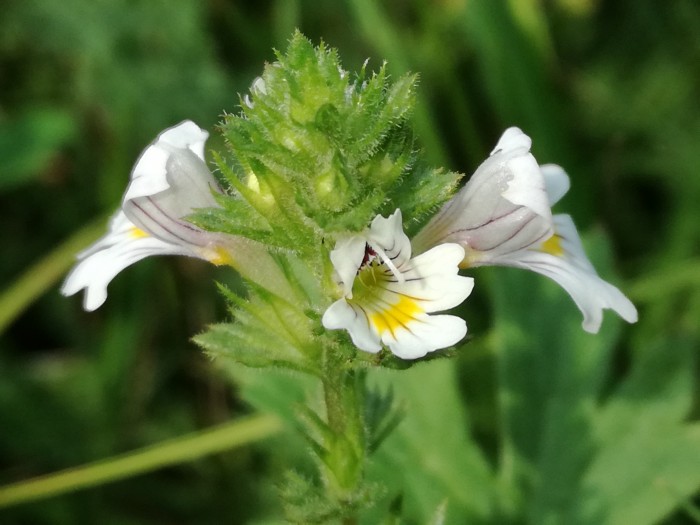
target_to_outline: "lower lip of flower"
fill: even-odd
[[[409,324],[418,320],[417,316],[424,313],[424,310],[420,307],[416,301],[406,296],[399,296],[398,303],[382,305],[383,309],[378,309],[369,315],[369,320],[380,335],[388,330],[394,336],[396,330],[403,328],[408,329]]]
[[[350,301],[366,312],[368,320],[380,335],[388,330],[393,336],[395,331],[401,328],[407,328],[410,323],[418,321],[418,318],[426,312],[414,298],[389,290],[382,285],[383,282],[395,280],[393,274],[385,265],[374,262],[360,269],[353,291],[353,297]]]

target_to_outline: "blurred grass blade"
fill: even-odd
[[[101,217],[77,232],[32,266],[0,295],[0,333],[34,301],[54,285],[75,261],[75,255],[100,236],[105,230],[105,218]]]
[[[473,49],[490,103],[502,122],[515,124],[525,128],[532,137],[536,139],[538,151],[567,164],[568,157],[561,155],[562,125],[558,96],[551,83],[547,66],[542,55],[537,52],[537,46],[532,40],[532,32],[528,33],[522,28],[523,18],[512,11],[507,1],[499,0],[489,2],[469,2],[461,18],[461,27],[466,40]]]
[[[35,108],[23,112],[15,118],[6,120],[0,118],[0,192],[23,185],[42,175],[43,171],[50,165],[52,159],[58,155],[62,147],[73,140],[77,133],[75,120],[67,111],[56,108]]]
[[[45,498],[134,476],[168,466],[194,460],[207,455],[228,450],[258,441],[279,432],[283,426],[277,417],[270,415],[259,415],[236,420],[211,429],[165,441],[133,452],[41,477],[0,487],[0,508]]]
[[[554,63],[555,59],[555,49],[551,33],[548,26],[546,11],[540,0],[508,0],[508,6],[514,20],[533,45],[533,47],[537,53],[539,61],[543,64],[549,65]]]
[[[653,272],[650,272],[638,279],[630,288],[629,293],[632,299],[642,302],[652,302],[661,298],[680,293],[686,290],[700,286],[700,260],[696,258],[694,259],[688,259]]]

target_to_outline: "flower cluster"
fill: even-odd
[[[460,342],[467,332],[466,322],[455,315],[434,314],[460,305],[472,291],[473,279],[458,274],[460,269],[489,265],[519,267],[543,274],[561,285],[571,296],[583,315],[583,329],[596,333],[601,326],[603,309],[612,309],[628,322],[636,322],[637,310],[618,289],[600,278],[587,258],[573,222],[568,215],[552,215],[551,208],[569,189],[569,178],[559,165],[539,165],[530,152],[531,139],[515,126],[506,130],[488,159],[481,164],[466,185],[433,216],[411,241],[403,230],[401,208],[387,218],[377,215],[365,231],[336,235],[336,245],[329,254],[337,284],[334,302],[323,309],[322,324],[327,330],[347,329],[356,348],[376,354],[385,346],[401,359],[414,359]],[[107,285],[119,271],[148,255],[165,254],[194,256],[216,264],[232,263],[241,242],[236,236],[206,231],[184,219],[197,208],[220,208],[214,195],[222,191],[203,159],[207,133],[188,120],[161,133],[144,151],[135,166],[120,209],[111,221],[108,234],[79,256],[80,261],[63,284],[62,292],[68,296],[85,288],[85,309],[94,310],[105,301]]]

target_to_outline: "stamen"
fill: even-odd
[[[398,270],[391,260],[381,248],[379,247],[372,246],[372,248],[381,259],[384,264],[388,267],[396,278],[399,283],[404,283],[405,279],[401,272]]]

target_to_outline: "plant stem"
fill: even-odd
[[[343,355],[341,349],[334,347],[326,347],[322,380],[323,385],[327,419],[330,435],[329,441],[326,445],[327,453],[325,464],[327,468],[326,479],[334,498],[342,502],[350,500],[357,489],[362,479],[366,454],[364,423],[364,401],[365,375],[363,371],[352,369],[347,366],[347,356]]]

